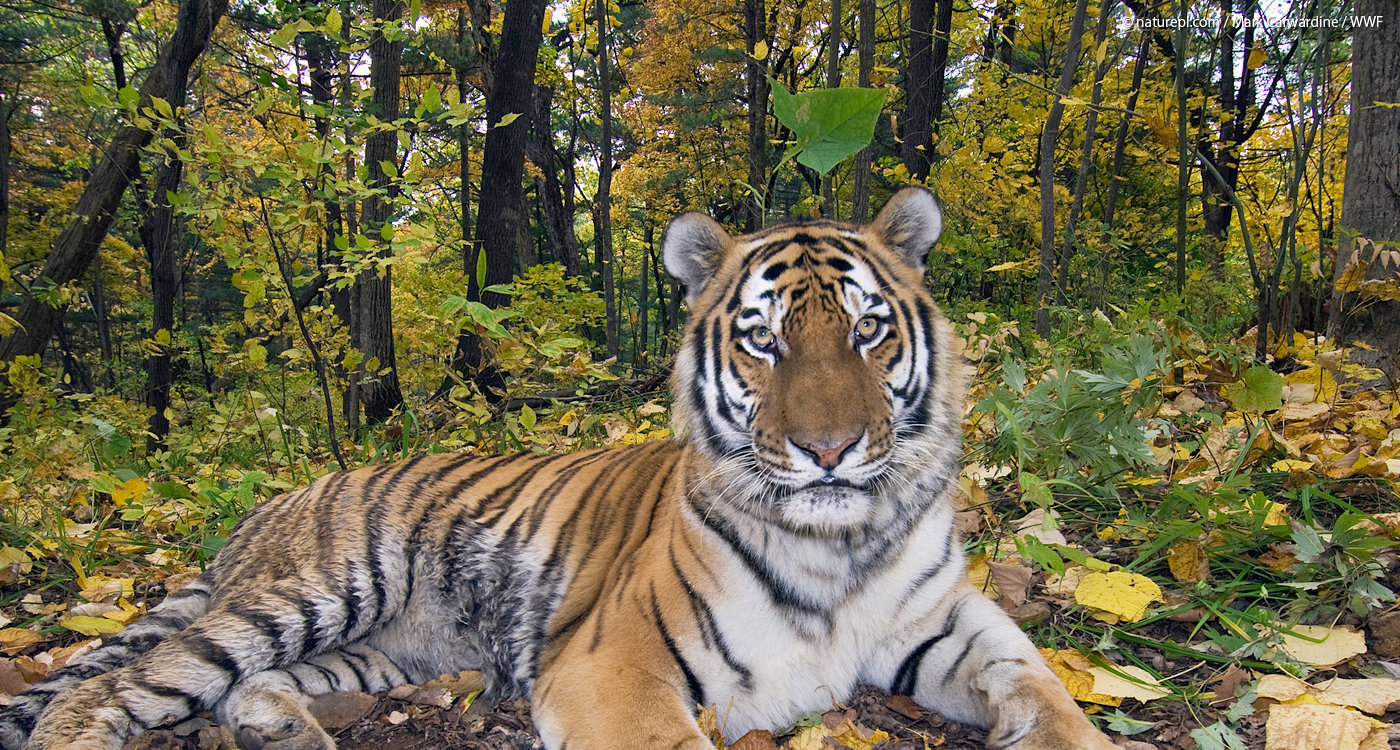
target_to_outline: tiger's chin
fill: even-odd
[[[795,490],[782,497],[776,505],[777,516],[786,527],[808,531],[841,531],[868,524],[874,516],[872,512],[875,499],[869,491],[848,486],[822,486],[818,485]]]

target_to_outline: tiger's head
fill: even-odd
[[[951,349],[951,336],[922,281],[925,256],[942,230],[941,213],[930,191],[912,187],[896,194],[872,224],[862,227],[828,221],[796,221],[735,238],[709,217],[695,213],[680,215],[667,230],[664,246],[666,268],[686,286],[691,315],[673,379],[679,428],[716,464],[711,476],[726,498],[746,512],[793,529],[831,531],[890,521],[902,502],[915,503],[935,493],[915,488],[932,474],[943,478],[961,455],[959,426],[964,398],[962,368]]]

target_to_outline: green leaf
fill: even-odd
[[[139,92],[129,85],[118,90],[118,101],[121,106],[128,109],[134,105],[140,98]]]
[[[1241,411],[1260,413],[1279,409],[1282,405],[1282,388],[1285,382],[1283,377],[1265,366],[1256,365],[1245,372],[1238,383],[1232,384],[1226,388],[1225,394],[1235,408]]]
[[[1316,529],[1295,520],[1290,522],[1293,531],[1291,535],[1294,545],[1294,553],[1298,560],[1308,563],[1319,562],[1326,546]]]
[[[388,241],[392,241],[394,237],[394,228],[392,224],[388,222],[381,225],[379,233],[383,240]]]
[[[165,99],[155,96],[151,96],[152,105],[159,114],[168,119],[173,119],[173,112],[169,103]]]
[[[84,102],[90,106],[100,109],[106,109],[112,107],[112,103],[103,92],[91,85],[82,85],[78,87],[80,95]]]
[[[1247,746],[1234,730],[1222,722],[1218,722],[1208,727],[1201,727],[1190,732],[1190,736],[1196,743],[1197,750],[1248,750]]]
[[[846,88],[813,90],[793,95],[780,83],[770,77],[774,100],[774,113],[781,123],[793,131],[798,141],[783,160],[794,157],[802,164],[825,175],[847,158],[866,146],[873,139],[875,125],[885,100],[884,89]]]
[[[1111,713],[1105,715],[1106,724],[1109,730],[1120,735],[1133,735],[1147,731],[1156,726],[1154,722],[1141,721],[1130,717],[1116,709]]]
[[[1047,508],[1053,503],[1053,496],[1048,483],[1031,473],[1022,471],[1019,475],[1019,481],[1022,492],[1022,500],[1033,504],[1038,507]]]
[[[534,429],[537,421],[537,417],[534,411],[528,405],[524,405],[521,409],[519,420],[521,426],[528,430]]]
[[[505,295],[511,295],[515,293],[513,284],[495,284],[482,289],[482,293],[493,293]]]
[[[422,15],[421,0],[411,0],[409,14],[408,18],[410,22],[414,22]]]
[[[152,486],[157,496],[165,498],[178,499],[193,499],[194,497],[188,486],[178,481],[169,481],[165,482],[156,482]]]
[[[477,253],[476,272],[476,282],[478,287],[484,286],[487,270],[487,265],[486,254],[483,249],[478,249]]]
[[[434,85],[425,92],[423,99],[423,105],[427,111],[432,112],[438,110],[441,105],[441,96],[439,91]]]
[[[342,28],[343,21],[339,11],[335,8],[331,8],[326,15],[325,26],[333,36],[339,36]]]

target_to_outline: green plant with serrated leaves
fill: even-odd
[[[1146,470],[1156,466],[1148,445],[1151,436],[1137,412],[1158,398],[1158,381],[1164,366],[1164,355],[1147,337],[1133,337],[1123,346],[1105,346],[1100,355],[1100,371],[1094,372],[1061,366],[1049,368],[1038,379],[1029,379],[1024,365],[1011,358],[1002,363],[1002,381],[973,410],[993,420],[992,434],[986,445],[988,464],[1017,466],[1021,472],[1052,480],[1099,484],[1129,472]]]

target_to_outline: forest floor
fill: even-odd
[[[460,701],[446,708],[383,695],[341,693],[321,698],[313,709],[335,738],[340,750],[536,750],[543,746],[531,720],[527,699],[508,700],[492,707],[477,701],[464,710]],[[924,710],[906,697],[892,696],[877,688],[862,685],[847,702],[822,715],[821,721],[829,732],[804,733],[799,729],[775,736],[767,732],[753,732],[743,738],[731,738],[730,750],[775,750],[780,746],[796,750],[984,750],[985,731]],[[194,718],[171,729],[156,729],[131,740],[124,750],[238,750],[232,735],[203,718]],[[1192,724],[1180,704],[1163,706],[1140,707],[1138,719],[1154,722],[1154,731],[1133,738],[1112,736],[1126,750],[1160,750],[1197,747],[1186,732]],[[1249,750],[1265,748],[1264,719],[1248,716],[1238,729]]]

